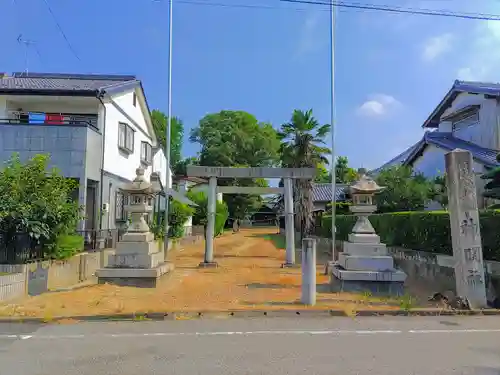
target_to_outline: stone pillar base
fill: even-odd
[[[174,269],[174,265],[170,263],[163,263],[153,268],[142,269],[136,268],[106,268],[97,270],[96,274],[99,284],[109,283],[115,285],[151,288],[155,288],[160,277],[170,272]]]
[[[199,268],[216,268],[218,267],[218,263],[216,262],[202,262],[200,263],[199,264]]]

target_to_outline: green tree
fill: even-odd
[[[3,233],[7,243],[13,241],[15,233],[27,233],[37,243],[43,246],[47,256],[52,257],[58,257],[56,243],[60,237],[74,232],[78,221],[81,217],[81,208],[71,198],[71,193],[78,188],[78,183],[74,180],[65,178],[55,169],[48,171],[49,155],[36,155],[25,163],[21,162],[18,154],[14,154],[10,160],[6,162],[5,166],[0,172],[0,229]]]
[[[433,184],[433,189],[431,192],[431,199],[437,202],[445,209],[448,205],[448,199],[447,190],[446,175],[441,175],[443,176],[436,176],[432,182]]]
[[[354,168],[349,167],[347,157],[339,156],[336,162],[336,171],[335,169],[336,177],[336,183],[349,184],[355,181],[358,177],[357,172]],[[327,183],[331,182],[331,171],[327,170],[324,164],[319,164],[317,168],[318,168],[318,172],[313,182],[322,183]]]
[[[321,124],[315,119],[311,110],[306,111],[294,110],[290,121],[281,125],[278,135],[281,140],[281,163],[283,167],[300,168],[308,168],[315,167],[319,164],[327,165],[328,161],[325,155],[332,153],[331,150],[324,146],[326,137],[332,127],[328,124]],[[294,200],[298,205],[297,216],[297,225],[303,237],[311,232],[313,224],[312,213],[313,204],[312,199],[312,179],[298,179],[294,181]]]
[[[204,233],[206,236],[206,229],[208,222],[208,199],[206,193],[201,191],[196,192],[190,191],[187,195],[188,198],[198,205],[195,208],[192,220],[192,225],[203,225],[204,229]],[[216,216],[214,232],[214,236],[218,236],[223,233],[225,224],[229,215],[228,207],[226,203],[217,201],[216,204]]]
[[[486,198],[496,199],[500,199],[500,167],[496,167],[488,172],[481,176],[481,179],[490,180],[488,183],[486,183],[484,188],[485,190],[482,195]],[[500,162],[500,154],[498,154],[496,159]]]
[[[182,121],[176,117],[172,117],[171,126],[171,134],[170,165],[175,166],[181,159],[182,146],[184,133],[184,126]],[[160,145],[165,151],[166,143],[166,130],[168,117],[162,112],[158,110],[153,110],[151,113],[151,117],[154,129]]]
[[[278,158],[279,141],[276,133],[271,124],[259,122],[253,115],[242,111],[221,111],[221,112],[208,115],[201,119],[198,127],[191,130],[190,141],[201,144],[201,151],[199,155],[200,165],[208,166],[249,167],[262,167],[274,165]],[[255,209],[261,203],[261,197],[253,195],[232,195],[226,194],[223,199],[228,205],[229,212],[231,217],[242,219],[249,212]],[[218,184],[222,186],[234,185],[241,186],[260,186],[261,182],[250,179],[219,179]]]
[[[176,176],[186,176],[187,174],[187,166],[190,165],[199,165],[199,159],[196,157],[189,157],[181,160],[176,164],[174,166],[173,170],[173,174]]]
[[[348,159],[347,157],[339,156],[336,161],[335,171],[336,175],[336,182],[339,183],[349,184],[355,181],[358,177],[357,171],[353,168],[349,167]]]
[[[414,174],[412,168],[408,166],[395,166],[381,171],[375,179],[380,186],[384,186],[387,188],[376,195],[375,200],[379,212],[383,213],[388,212],[416,211],[424,209],[426,204],[432,199],[432,194],[434,187],[433,181],[430,181],[420,174]]]

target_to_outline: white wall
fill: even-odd
[[[163,186],[166,186],[166,176],[165,172],[166,166],[166,159],[164,151],[160,147],[153,157],[153,162],[152,171],[155,172],[159,172],[160,176],[160,179]],[[169,172],[168,177],[170,181],[170,186],[172,186],[172,173],[170,168]],[[149,179],[149,174],[148,177]]]
[[[449,108],[443,113],[442,118],[470,105],[480,105],[479,118],[479,123],[454,133],[454,136],[477,144],[483,147],[494,149],[499,149],[500,145],[499,140],[499,135],[497,117],[500,113],[499,107],[495,99],[486,99],[483,95],[479,95],[466,93],[460,93]],[[451,122],[446,121],[439,124],[439,131],[444,132],[452,132]]]
[[[414,171],[421,173],[428,178],[432,178],[445,174],[445,153],[448,152],[433,145],[428,145],[425,150],[422,156],[421,156],[414,161],[413,166]],[[474,161],[473,165],[473,169],[476,176],[476,183],[478,202],[479,208],[482,208],[485,204],[481,194],[484,190],[485,181],[479,178],[485,171],[483,165]],[[430,202],[432,203],[427,209],[437,209],[434,204],[436,202]]]
[[[154,146],[153,141],[154,136],[150,133],[147,127],[138,102],[137,108],[133,106],[133,90],[117,97],[112,98],[117,104],[124,111],[134,120],[133,122],[119,111],[113,103],[105,101],[106,113],[104,170],[108,172],[130,180],[135,178],[135,170],[141,165],[140,156],[141,141],[146,141]],[[135,130],[134,141],[134,152],[131,154],[127,154],[118,149],[118,125],[120,121],[126,123]],[[145,173],[148,178],[152,170],[152,166],[148,166]]]

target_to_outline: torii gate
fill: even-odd
[[[292,179],[312,179],[316,174],[316,168],[282,168],[252,167],[248,168],[226,167],[187,166],[187,176],[192,177],[200,177],[209,178],[208,203],[208,213],[205,243],[205,252],[204,261],[199,265],[202,267],[216,267],[217,265],[213,257],[213,241],[215,224],[216,206],[216,192],[238,194],[284,194],[285,206],[286,250],[286,261],[283,267],[293,266],[295,263],[295,242],[293,190]],[[227,186],[217,187],[217,178],[284,178],[284,188],[254,187]]]

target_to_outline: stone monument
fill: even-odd
[[[147,181],[144,176],[144,169],[140,166],[136,171],[136,178],[122,189],[124,194],[125,203],[124,210],[130,214],[130,224],[121,241],[117,243],[116,253],[108,257],[108,266],[96,272],[99,283],[111,283],[124,286],[155,287],[159,277],[168,272],[172,269],[172,265],[165,262],[165,254],[154,237],[145,219],[145,215],[152,211],[154,199],[160,191],[161,187]]]
[[[484,270],[477,197],[472,155],[469,151],[455,149],[445,155],[447,181],[448,203],[453,252],[455,263],[455,274],[457,295],[468,299],[472,308],[482,308],[487,306],[485,277]]]
[[[379,238],[369,220],[368,216],[377,210],[373,202],[373,196],[385,188],[378,185],[375,181],[366,175],[362,168],[359,172],[360,179],[349,187],[353,201],[350,211],[357,216],[357,220],[347,241],[343,242],[343,252],[338,255],[338,263],[333,265],[332,270],[331,284],[334,291],[369,291],[375,294],[395,294],[399,295],[403,293],[403,285],[407,275],[400,270],[395,269],[393,257],[389,255],[385,244],[381,243]]]

